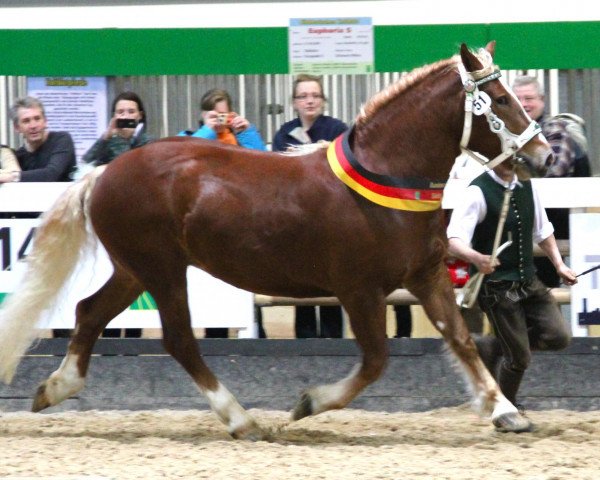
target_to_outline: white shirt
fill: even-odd
[[[450,222],[447,228],[447,238],[457,238],[470,245],[476,226],[483,221],[487,213],[487,207],[483,193],[479,187],[474,185],[469,185],[465,190],[462,200],[453,211]],[[532,236],[534,244],[538,244],[555,232],[553,226],[549,221],[545,210],[541,205],[538,193],[532,182],[532,189],[534,205],[534,222]],[[486,171],[494,180],[505,188],[509,186],[509,182],[503,181],[493,170]],[[518,185],[522,185],[515,174],[510,184],[511,191]]]

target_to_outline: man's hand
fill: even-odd
[[[565,285],[571,286],[579,282],[578,281],[576,273],[565,264],[563,263],[557,268],[557,272],[560,277]]]
[[[492,263],[492,259],[491,255],[478,254],[474,256],[473,262],[477,268],[480,273],[487,274],[493,273],[495,269],[500,263],[497,257]]]

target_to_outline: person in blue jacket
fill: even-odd
[[[232,111],[232,102],[231,97],[227,91],[222,89],[211,89],[202,96],[201,103],[201,119],[200,128],[194,132],[187,130],[179,133],[180,137],[185,135],[193,137],[215,140],[228,144],[237,145],[247,148],[266,151],[265,144],[256,128],[245,118]]]
[[[234,145],[257,150],[266,150],[265,144],[256,128],[245,118],[232,111],[232,102],[231,97],[227,91],[222,89],[211,89],[205,93],[201,99],[201,117],[200,128],[194,132],[187,130],[179,133],[179,136],[188,136],[218,141],[222,143]],[[205,338],[228,338],[228,328],[205,328]],[[256,306],[255,313],[257,320],[260,338],[266,337],[262,324],[262,311]]]
[[[323,91],[322,79],[318,76],[303,74],[296,76],[293,86],[293,107],[297,114],[297,118],[283,124],[275,134],[272,145],[272,151],[285,151],[291,146],[333,140],[348,129],[347,125],[340,120],[323,114],[326,101]],[[319,306],[319,317],[317,322],[317,311],[315,306],[296,306],[295,311],[295,333],[297,338],[339,338],[343,336],[343,320],[341,306]]]

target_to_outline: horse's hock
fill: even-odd
[[[208,365],[247,408],[291,410],[303,389],[311,385],[328,383],[346,375],[360,359],[358,349],[351,339],[252,340],[202,339],[198,341]],[[159,409],[209,409],[208,404],[185,373],[170,356],[166,355],[159,340],[147,339],[99,339],[95,348],[86,387],[80,394],[47,411],[54,412],[70,410]],[[470,400],[463,381],[451,363],[440,339],[389,339],[390,360],[383,377],[367,389],[351,403],[350,407],[374,411],[421,411],[460,404]],[[575,338],[569,348],[561,352],[536,353],[525,377],[520,400],[529,409],[554,409],[587,410],[600,409],[600,338]],[[59,365],[66,350],[66,339],[44,339],[23,359],[11,386],[0,385],[0,410],[5,411],[29,410],[38,383]]]

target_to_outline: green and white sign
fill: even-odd
[[[289,47],[289,70],[291,74],[305,73],[318,75],[323,74],[361,74],[374,72],[374,54],[373,27],[371,18],[360,17],[358,18],[297,18],[291,19],[288,35]]]

